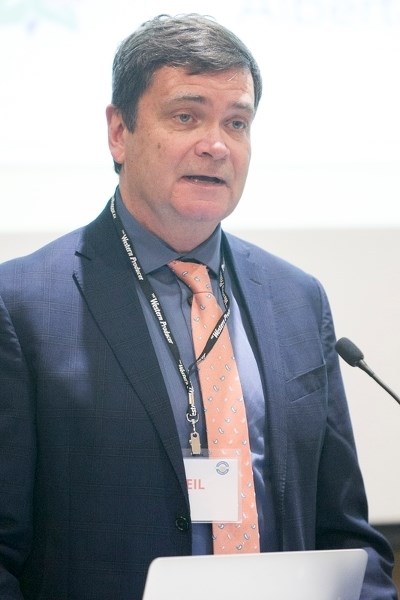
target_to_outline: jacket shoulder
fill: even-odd
[[[106,207],[98,217],[88,224],[65,234],[49,242],[32,252],[26,255],[16,257],[0,264],[0,287],[2,281],[13,273],[19,272],[32,273],[36,273],[38,277],[44,272],[50,269],[57,271],[68,269],[74,264],[74,259],[77,253],[90,253],[90,247],[97,244],[97,238],[102,237],[110,226],[109,212]]]
[[[224,232],[224,236],[230,253],[234,262],[245,258],[255,264],[261,269],[267,271],[270,277],[293,277],[300,280],[315,281],[315,277],[309,273],[292,263],[266,250],[255,244],[229,233]]]

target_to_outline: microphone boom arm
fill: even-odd
[[[388,393],[395,399],[398,404],[400,404],[400,397],[380,379],[370,368],[364,360],[360,360],[355,366],[357,366],[364,371],[373,379]]]

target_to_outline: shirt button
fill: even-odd
[[[188,531],[190,526],[189,521],[186,517],[182,516],[180,516],[175,520],[175,524],[178,530],[183,532],[187,532]]]

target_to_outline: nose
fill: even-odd
[[[216,127],[207,131],[198,141],[195,148],[197,156],[208,156],[215,160],[221,160],[226,158],[230,155],[230,151],[224,140],[223,136],[219,128]]]

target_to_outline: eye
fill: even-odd
[[[176,115],[176,117],[175,117],[179,122],[184,124],[188,123],[192,120],[192,116],[190,114],[186,113],[183,113]]]
[[[233,129],[238,130],[243,130],[247,128],[248,126],[248,125],[245,121],[239,120],[233,120],[231,123]]]

